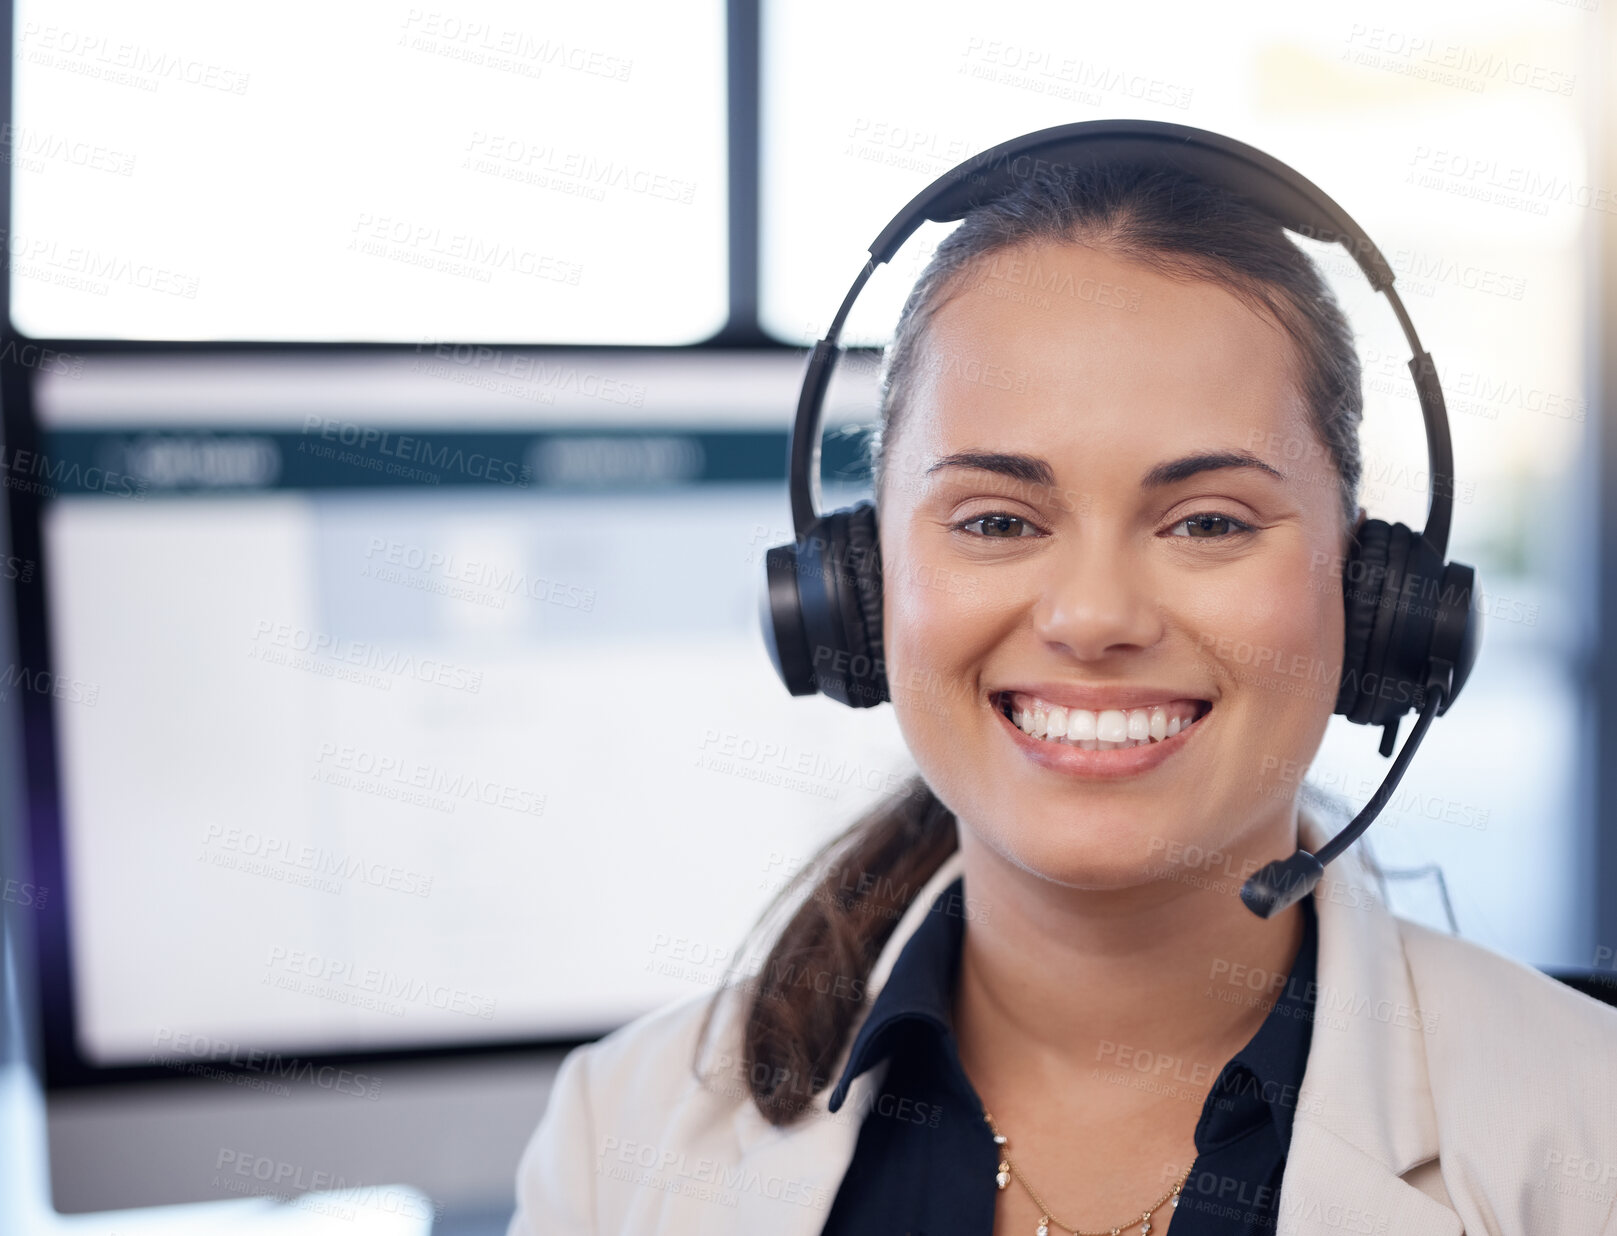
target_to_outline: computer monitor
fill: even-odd
[[[37,569],[15,585],[20,668],[7,686],[22,725],[34,878],[52,891],[34,920],[55,1200],[66,1211],[229,1196],[219,1156],[253,1155],[302,1168],[299,1179],[402,1180],[461,1206],[508,1196],[516,1156],[543,1107],[549,1072],[566,1048],[747,966],[736,947],[756,915],[813,848],[914,771],[889,709],[851,712],[825,699],[793,700],[776,681],[757,627],[763,551],[791,537],[783,477],[801,355],[791,352],[531,351],[426,345],[364,353],[79,356],[70,369],[37,368],[7,423],[15,549]],[[848,425],[874,407],[874,367],[854,362],[839,385],[841,426],[826,437],[827,498],[860,489],[864,439]]]

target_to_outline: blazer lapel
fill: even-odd
[[[1343,1139],[1319,1122],[1303,1120],[1298,1114],[1278,1202],[1277,1236],[1341,1236],[1345,1233],[1362,1232],[1392,1236],[1464,1236],[1460,1217],[1350,1142]]]
[[[1319,948],[1314,1026],[1279,1201],[1277,1236],[1339,1236],[1345,1231],[1463,1236],[1459,1215],[1401,1178],[1409,1169],[1438,1156],[1438,1139],[1426,1064],[1427,1027],[1410,979],[1398,927],[1361,855],[1352,847],[1329,865],[1314,892]],[[1321,822],[1305,807],[1299,810],[1299,845],[1314,853],[1330,838]]]

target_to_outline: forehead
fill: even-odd
[[[966,444],[1040,452],[1059,464],[1068,450],[1092,454],[1102,443],[1125,456],[1158,457],[1211,445],[1246,447],[1264,455],[1262,445],[1313,433],[1294,381],[1295,347],[1281,325],[1222,285],[1203,278],[1172,277],[1134,260],[1082,245],[1047,242],[989,254],[961,273],[923,333],[902,436],[911,448],[933,453]]]

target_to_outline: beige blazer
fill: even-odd
[[[1329,866],[1314,893],[1319,928],[1316,1018],[1280,1192],[1277,1236],[1372,1234],[1376,1236],[1617,1236],[1617,1010],[1482,946],[1391,914],[1355,846]],[[741,1002],[731,987],[722,997],[701,1058],[704,1083],[692,1071],[707,990],[657,1010],[568,1055],[560,1065],[546,1110],[520,1162],[510,1236],[651,1236],[810,1236],[821,1231],[887,1067],[881,1062],[856,1080],[838,1113],[827,1112],[828,1085],[799,1120],[785,1130],[770,1125],[751,1102],[738,1061]],[[962,870],[957,850],[922,889],[880,953],[865,989],[861,1019],[934,899]],[[1329,836],[1306,807],[1299,814],[1302,845],[1315,852]],[[852,1031],[829,1077],[839,1077],[851,1048]]]

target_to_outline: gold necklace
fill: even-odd
[[[1049,1236],[1049,1227],[1052,1222],[1077,1236],[1116,1236],[1139,1223],[1142,1236],[1146,1236],[1151,1230],[1151,1216],[1163,1203],[1171,1198],[1174,1208],[1178,1205],[1180,1192],[1191,1171],[1190,1166],[1173,1187],[1142,1213],[1141,1218],[1100,1232],[1083,1232],[1074,1226],[1052,1219],[1048,1208],[1019,1170],[1011,1162],[1007,1153],[1008,1138],[1000,1132],[985,1108],[984,1117],[992,1132],[995,1144],[1001,1148],[1001,1158],[996,1176],[997,1187],[1002,1191],[1008,1186],[1013,1175],[1025,1188],[1041,1211],[1041,1219],[1035,1236]]]

